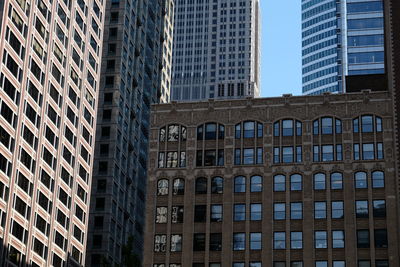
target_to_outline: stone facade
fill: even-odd
[[[278,98],[250,99],[227,101],[212,101],[197,103],[173,103],[152,106],[145,239],[144,266],[227,266],[399,266],[398,247],[398,210],[397,181],[398,173],[395,162],[392,96],[387,92],[363,92],[343,95],[330,95],[293,97],[289,95]],[[386,205],[373,208],[378,200]],[[337,204],[343,205],[343,210],[337,210]],[[215,176],[224,179],[216,182]],[[218,130],[213,133],[213,124]]]

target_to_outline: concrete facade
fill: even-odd
[[[104,15],[103,1],[99,0],[58,1],[42,0],[35,1],[17,0],[3,0],[0,5],[2,17],[0,33],[0,105],[1,109],[0,122],[0,232],[0,266],[83,266],[85,262],[89,206],[93,161],[97,103],[98,98]]]
[[[248,96],[259,97],[260,93],[259,75],[260,39],[260,19],[259,0],[234,0],[226,1],[208,0],[204,1],[176,0],[175,5],[174,39],[171,99],[175,101],[200,101],[210,99],[227,99],[244,98]]]
[[[151,122],[145,239],[144,266],[162,267],[193,266],[229,267],[234,266],[292,266],[332,266],[336,267],[349,266],[399,266],[398,205],[398,173],[395,156],[395,135],[392,98],[390,93],[364,91],[350,94],[275,98],[154,105]]]

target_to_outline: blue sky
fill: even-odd
[[[260,80],[261,96],[267,97],[274,96],[280,96],[286,93],[291,93],[295,95],[301,95],[301,1],[295,0],[260,0],[261,14],[261,67]]]

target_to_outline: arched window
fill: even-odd
[[[225,128],[224,125],[216,123],[207,123],[197,127],[197,140],[209,140],[224,139],[225,132]]]
[[[380,171],[375,171],[373,172],[372,173],[372,187],[375,188],[383,188],[385,187],[385,183],[384,172]]]
[[[292,174],[290,177],[290,190],[293,191],[301,191],[302,189],[302,176],[299,174]]]
[[[342,132],[342,124],[341,120],[333,117],[322,117],[313,121],[313,134],[316,135],[320,134],[320,133],[324,135],[341,134]]]
[[[207,192],[207,179],[203,177],[199,177],[201,178],[197,178],[195,184],[195,190],[196,194],[206,194]]]
[[[338,190],[343,189],[343,177],[342,173],[336,172],[334,174],[333,172],[330,176],[331,189],[334,190]]]
[[[301,136],[302,134],[302,122],[298,121],[299,120],[287,119],[283,119],[283,120],[275,122],[273,132],[274,130],[274,136],[277,137],[281,135],[282,136],[292,136],[296,135],[297,136]]]
[[[175,179],[174,178],[173,185],[173,195],[182,195],[184,194],[185,184],[183,179],[179,178]]]
[[[368,188],[367,175],[367,173],[365,172],[356,172],[354,176],[355,182],[355,188],[360,189],[364,189]]]
[[[157,195],[168,195],[169,185],[169,183],[167,179],[160,179],[157,184]]]
[[[262,177],[258,175],[255,175],[251,177],[250,183],[250,192],[262,192]]]
[[[243,176],[236,176],[234,180],[234,192],[237,193],[242,193],[246,191],[246,178]]]
[[[254,137],[261,138],[263,135],[263,124],[255,121],[247,121],[240,123],[235,126],[235,138],[238,139],[243,138],[256,138]]]
[[[318,174],[314,174],[314,190],[325,190],[326,188],[326,177],[324,173],[316,173]]]
[[[285,176],[283,175],[275,175],[274,178],[274,191],[277,192],[282,192],[286,190]]]
[[[381,132],[382,132],[383,129],[382,124],[382,118],[377,116],[371,115],[363,115],[361,116],[353,119],[353,132],[356,133],[360,132],[364,133]]]
[[[221,177],[215,177],[212,179],[211,186],[211,193],[223,193],[223,178]]]

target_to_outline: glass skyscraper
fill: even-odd
[[[302,0],[302,56],[303,74],[302,78],[303,88],[303,94],[320,94],[324,92],[333,92],[338,93],[346,91],[345,77],[349,75],[380,74],[385,73],[384,58],[384,35],[383,0],[377,0]]]

